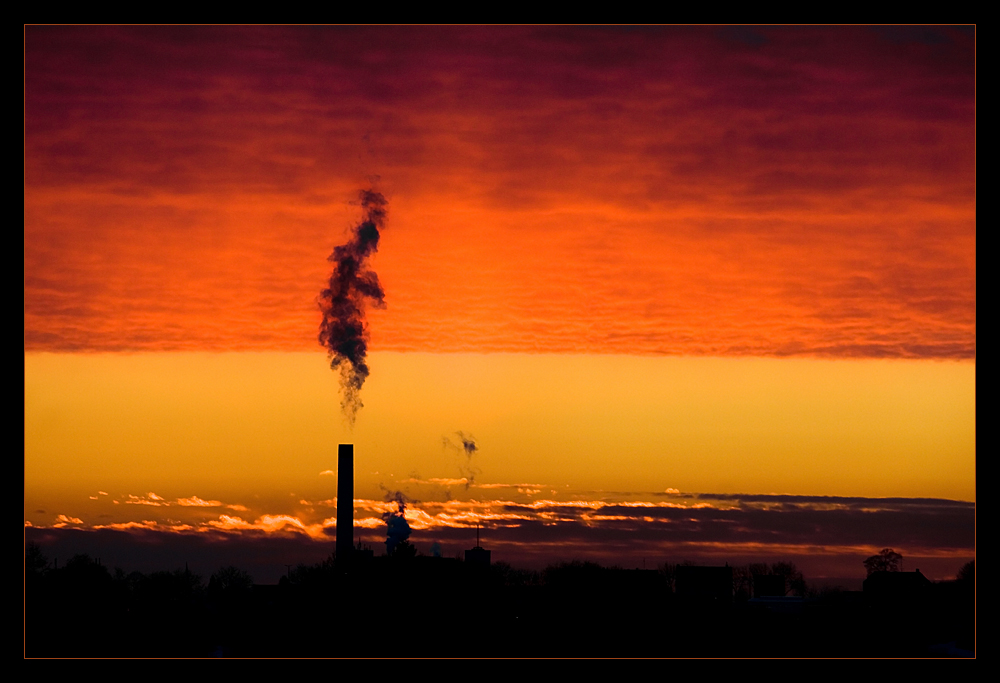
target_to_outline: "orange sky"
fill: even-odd
[[[371,323],[380,348],[388,350],[476,351],[975,358],[975,160],[973,36],[960,30],[841,28],[732,29],[462,28],[26,28],[26,346],[28,350],[312,349],[316,298],[328,265],[321,258],[359,216],[350,203],[376,173],[391,206],[378,267],[391,308]]]
[[[283,500],[312,486],[309,499],[331,498],[317,476],[338,441],[356,441],[375,460],[364,495],[379,498],[378,484],[460,476],[439,442],[457,429],[482,441],[483,483],[540,484],[604,500],[616,489],[648,502],[651,491],[678,490],[975,500],[974,361],[976,356],[975,35],[972,30],[936,27],[25,27],[25,516],[35,526],[52,524],[58,513],[98,525],[96,491],[177,500],[195,496],[254,509],[256,514],[296,514]],[[336,413],[340,399],[317,342],[317,298],[330,269],[326,257],[359,219],[358,190],[372,186],[386,195],[390,213],[373,266],[386,290],[386,309],[369,314],[373,373],[361,399],[366,403],[353,433]],[[595,463],[624,442],[631,476],[610,475]],[[206,475],[178,465],[192,459],[212,464]],[[435,498],[410,481],[411,497]]]

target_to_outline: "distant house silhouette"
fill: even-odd
[[[676,592],[678,600],[691,603],[718,605],[731,605],[733,597],[733,575],[732,568],[727,565],[722,567],[681,565],[676,568]]]
[[[776,597],[785,596],[786,592],[785,581],[785,576],[774,574],[753,574],[753,595],[755,598]]]
[[[491,566],[491,551],[478,546],[465,551],[465,562],[468,567],[473,567],[487,569]]]
[[[471,549],[465,551],[465,562],[467,567],[474,570],[480,570],[484,571],[489,570],[491,563],[491,551],[483,548],[480,544],[480,530],[477,523],[476,546]]]
[[[911,572],[903,572],[881,571],[870,574],[863,582],[863,591],[866,598],[870,603],[892,603],[909,602],[925,599],[931,590],[932,583],[918,570]]]

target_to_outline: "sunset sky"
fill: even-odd
[[[209,545],[268,579],[290,563],[320,560],[333,550],[337,443],[355,443],[357,534],[381,552],[387,496],[403,492],[415,545],[428,555],[435,541],[448,557],[474,545],[477,520],[496,560],[537,565],[577,558],[634,566],[686,560],[731,564],[755,558],[795,559],[812,576],[864,575],[859,559],[890,546],[941,579],[975,556],[976,114],[975,30],[945,27],[25,27],[24,286],[26,539],[101,546],[109,565],[142,555],[114,548],[184,548],[162,560]],[[332,270],[327,258],[361,220],[364,188],[383,193],[389,212],[372,265],[385,289],[385,309],[368,311],[371,372],[353,428],[342,414],[337,378],[318,342],[319,294]],[[467,458],[459,434],[474,437],[479,450]]]

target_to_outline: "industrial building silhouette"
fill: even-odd
[[[339,445],[336,553],[321,564],[292,566],[277,585],[254,585],[249,576],[232,566],[214,575],[207,584],[185,569],[148,574],[113,572],[85,555],[54,566],[37,546],[26,546],[25,581],[25,655],[31,657],[145,656],[232,657],[476,657],[625,656],[629,657],[972,656],[975,648],[975,579],[931,583],[918,572],[887,572],[870,575],[863,592],[835,591],[810,597],[787,595],[783,576],[755,573],[751,594],[735,592],[732,566],[670,565],[670,571],[609,568],[588,562],[562,561],[540,572],[516,569],[495,559],[478,535],[462,559],[419,555],[414,551],[379,555],[353,538],[353,445]]]

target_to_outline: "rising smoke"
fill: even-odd
[[[459,468],[466,480],[465,486],[467,490],[475,481],[475,477],[482,471],[474,465],[472,458],[479,451],[479,447],[473,435],[460,431],[453,433],[457,440],[447,436],[443,437],[442,442],[444,447],[456,451],[465,455],[465,461],[459,463]]]
[[[361,406],[360,391],[370,371],[367,364],[368,330],[365,320],[365,311],[368,305],[378,308],[385,308],[384,293],[376,273],[368,267],[368,258],[377,251],[381,228],[385,220],[387,202],[382,194],[371,190],[362,190],[360,196],[364,217],[354,229],[351,240],[345,245],[335,247],[328,260],[334,264],[328,287],[320,292],[319,303],[323,316],[319,334],[319,342],[328,352],[331,368],[340,373],[343,413],[352,427]]]
[[[386,540],[386,551],[388,555],[393,555],[399,545],[406,543],[411,533],[411,529],[404,515],[407,498],[401,491],[395,491],[386,493],[386,501],[396,503],[397,511],[388,511],[383,514],[383,520],[387,523]]]

